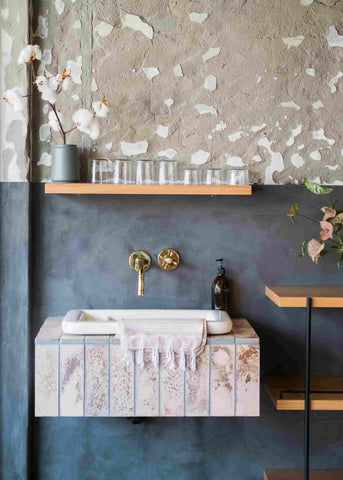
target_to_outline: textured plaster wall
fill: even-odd
[[[66,67],[69,59],[75,81],[72,94],[60,99],[57,107],[70,114],[78,108],[91,106],[92,99],[101,99],[104,92],[112,107],[109,117],[102,124],[101,137],[95,142],[77,132],[68,139],[82,146],[82,161],[84,166],[87,157],[132,158],[175,158],[183,165],[249,167],[252,182],[269,184],[302,182],[305,175],[323,183],[343,183],[342,146],[343,25],[342,20],[343,2],[338,0],[159,0],[33,0],[32,40],[42,46],[44,54],[41,70],[56,73]],[[36,98],[33,119],[34,140],[33,163],[33,179],[40,182],[49,179],[51,159],[50,154],[51,139],[47,122],[47,109]],[[18,48],[11,45],[20,43],[14,33],[22,37],[22,25],[16,18],[24,13],[26,2],[14,2],[13,11],[7,15],[7,0],[3,0],[2,21],[10,32],[6,39],[6,86],[12,86],[16,77]],[[21,149],[12,146],[1,162],[8,179],[25,177],[26,166],[22,161]],[[53,142],[61,141],[55,132]]]
[[[26,46],[28,42],[29,7],[28,6],[29,0],[12,1],[8,0],[1,0],[0,19],[0,42],[1,46],[0,71],[0,92],[18,86],[26,87],[28,82],[26,69],[23,65],[18,65],[17,60],[20,50]],[[28,155],[26,149],[26,145],[28,121],[28,117],[27,113],[15,113],[10,105],[0,100],[0,182],[11,181],[25,181],[29,168]]]
[[[301,182],[305,175],[323,182],[342,183],[342,101],[343,69],[342,2],[331,0],[181,0],[53,1],[34,0],[34,29],[37,41],[46,49],[46,69],[53,73],[70,59],[82,66],[82,84],[76,85],[72,108],[89,107],[92,99],[101,99],[104,92],[112,107],[109,117],[102,125],[102,136],[92,146],[86,137],[79,142],[87,149],[91,146],[93,156],[115,158],[174,158],[183,164],[225,166],[248,166],[253,182],[269,184]],[[47,142],[37,144],[35,160],[40,165],[35,170],[35,180],[48,179],[50,157],[42,153],[48,149]],[[41,109],[36,107],[37,127],[47,121]]]

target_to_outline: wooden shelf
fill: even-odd
[[[214,195],[252,195],[252,185],[233,186],[227,185],[136,185],[130,184],[126,185],[78,183],[45,183],[45,194],[102,194],[125,195]]]
[[[264,470],[264,480],[303,480],[304,476],[303,470]],[[310,480],[343,480],[343,470],[310,470]]]
[[[312,307],[329,308],[343,308],[343,286],[265,286],[265,295],[272,300],[278,307],[306,307],[307,298],[312,298]]]
[[[304,393],[284,393],[280,400],[280,392],[286,390],[304,390],[305,380],[303,376],[271,376],[264,379],[264,385],[268,394],[273,402],[277,410],[304,410]],[[331,410],[338,411],[343,409],[343,377],[323,376],[311,376],[311,390],[323,390],[328,391],[341,390],[342,393],[311,393],[311,410]]]

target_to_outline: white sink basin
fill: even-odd
[[[153,309],[149,310],[143,309],[129,310],[109,309],[107,310],[70,310],[63,319],[62,326],[63,332],[68,334],[89,335],[101,335],[116,334],[117,330],[118,320],[125,318],[142,318],[147,319],[151,318],[168,319],[176,319],[180,318],[195,319],[206,319],[207,323],[207,334],[222,334],[230,332],[232,328],[232,321],[226,312],[217,310],[193,310]]]

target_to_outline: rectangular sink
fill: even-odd
[[[207,325],[207,334],[224,334],[230,332],[232,328],[232,320],[226,312],[217,310],[191,310],[185,309],[181,310],[167,309],[107,309],[105,310],[70,310],[63,319],[62,326],[63,332],[68,334],[83,335],[113,335],[117,333],[118,320],[127,318],[134,319],[163,319],[181,319],[185,318],[190,319],[206,319]]]

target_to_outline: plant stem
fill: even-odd
[[[330,208],[333,209],[333,207],[327,198],[326,195],[323,195],[323,196],[327,202]]]
[[[63,128],[61,121],[59,117],[55,105],[50,102],[48,102],[48,103],[53,111],[56,117],[59,124],[60,130],[61,135],[63,140],[63,143],[66,144],[66,133]]]
[[[61,135],[63,140],[63,144],[66,144],[66,133],[69,133],[64,131],[61,121],[58,114],[55,105],[50,102],[48,102],[55,115],[59,125]],[[33,66],[33,63],[30,64],[30,69],[33,82],[34,84],[36,79],[36,78]],[[32,96],[36,94],[30,94],[32,95],[26,95],[28,96]]]
[[[34,70],[33,63],[30,63],[30,67],[31,75],[33,83],[35,83],[36,78]]]
[[[329,241],[336,244],[337,245],[342,245],[337,241],[336,241],[331,238],[330,240],[329,238]]]
[[[76,126],[67,131],[65,131],[65,134],[67,134],[71,132],[76,129],[78,128]]]
[[[302,214],[298,214],[298,216],[300,216],[308,220],[316,223],[321,223],[317,220]]]
[[[342,239],[340,235],[336,233],[334,234],[338,239],[338,241],[340,245],[343,245]]]

